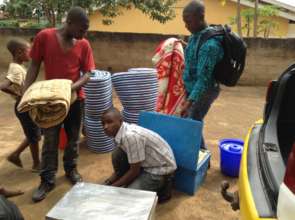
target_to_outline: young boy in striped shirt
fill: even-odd
[[[102,125],[107,136],[114,137],[117,147],[112,155],[112,162],[114,170],[114,174],[106,181],[106,185],[119,186],[125,186],[129,188],[153,191],[157,192],[159,198],[159,202],[163,202],[171,198],[172,183],[174,172],[176,169],[176,164],[173,152],[168,143],[156,133],[152,131],[134,124],[129,124],[123,121],[120,112],[115,108],[109,108],[102,116]]]

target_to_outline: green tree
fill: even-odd
[[[242,26],[241,21],[242,23],[241,18],[241,7],[240,0],[238,0],[237,3],[237,20],[236,18],[237,22],[237,28],[239,36],[243,37],[242,36]]]
[[[254,11],[251,9],[245,9],[241,11],[241,16],[243,20],[244,25],[242,25],[242,29],[245,30],[246,30],[247,35],[245,36],[250,37],[251,27],[251,23],[253,22],[254,18]]]
[[[246,30],[246,36],[248,37],[250,36],[251,26],[252,20],[253,22],[254,13],[252,9],[243,9],[245,10],[241,10],[240,17],[241,15],[241,30],[245,32]],[[237,24],[237,16],[232,16],[234,17],[230,17],[229,20],[230,24],[233,25]]]
[[[262,18],[260,22],[259,23],[258,33],[263,33],[264,38],[268,38],[272,31],[278,28],[278,24],[273,18],[277,16],[279,12],[279,8],[275,6],[271,5],[264,5],[259,11],[259,13]]]
[[[253,36],[256,37],[257,37],[258,29],[258,17],[259,15],[258,10],[259,4],[259,0],[255,0],[254,15],[253,31]]]
[[[258,34],[262,33],[265,38],[269,37],[270,33],[278,27],[278,24],[273,18],[278,15],[279,11],[280,10],[276,7],[272,5],[263,5],[262,7],[258,8],[258,12],[256,16],[257,18],[257,34]],[[252,30],[252,26],[254,29],[254,23],[253,25],[255,18],[255,10],[249,8],[241,11],[242,23],[242,30],[246,32],[246,36],[249,37]],[[230,17],[230,22],[233,26],[234,23],[235,25],[237,20],[236,17]],[[253,36],[255,37],[258,35],[255,35],[255,30]],[[259,20],[258,18],[259,15]]]
[[[237,11],[236,16],[230,18],[230,23],[231,25],[235,25],[236,23],[237,27],[238,34],[241,38],[242,36],[242,26],[241,21],[242,23],[241,18],[241,5],[240,0],[237,0]],[[226,4],[227,0],[220,0],[220,2],[224,7]]]
[[[56,24],[61,22],[62,18],[65,16],[67,11],[73,6],[80,6],[86,9],[91,14],[94,10],[100,12],[104,17],[103,21],[105,24],[109,24],[113,23],[112,18],[122,14],[124,10],[134,8],[138,9],[148,16],[152,19],[164,23],[176,16],[172,7],[178,0],[150,0],[146,1],[138,0],[42,0],[38,1],[34,0],[12,0],[5,3],[5,7],[7,12],[12,16],[16,16],[15,12],[17,7],[13,7],[13,11],[9,9],[14,2],[17,6],[22,2],[29,3],[30,7],[33,8],[38,9],[39,12],[47,18],[52,27],[56,25]]]
[[[12,0],[8,1],[5,1],[3,6],[2,6],[4,11],[8,12],[9,16],[13,18],[19,18],[26,19],[32,17],[32,11],[34,7],[35,6],[31,5],[29,0]]]

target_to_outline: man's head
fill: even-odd
[[[203,4],[199,1],[191,1],[190,3],[186,5],[183,11],[183,20],[187,29],[192,33],[195,33],[201,30],[204,26],[206,22],[205,21],[205,8]]]
[[[104,131],[107,136],[114,137],[116,136],[123,122],[121,114],[117,108],[111,107],[102,114],[101,120],[103,127]]]
[[[84,9],[80,7],[72,7],[68,13],[66,20],[66,30],[68,35],[76,39],[82,39],[85,35],[89,27],[89,20],[86,13]]]
[[[29,61],[30,57],[29,54],[30,48],[30,44],[26,41],[22,39],[18,38],[14,38],[10,40],[9,40],[7,44],[7,48],[8,50],[14,58],[15,59],[21,62],[24,62]]]

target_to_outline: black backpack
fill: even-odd
[[[236,85],[244,69],[246,58],[247,47],[245,43],[239,36],[232,32],[229,26],[225,25],[226,26],[218,25],[213,26],[209,26],[213,28],[211,28],[202,35],[199,42],[196,52],[198,54],[200,47],[204,43],[209,39],[216,36],[223,36],[222,44],[224,51],[224,56],[222,60],[215,66],[214,73],[215,79],[222,84],[226,85],[231,87]]]

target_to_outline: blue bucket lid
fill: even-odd
[[[221,139],[219,143],[219,148],[224,151],[226,151],[230,153],[237,154],[241,154],[243,150],[243,148],[244,142],[242,140],[238,139]]]

